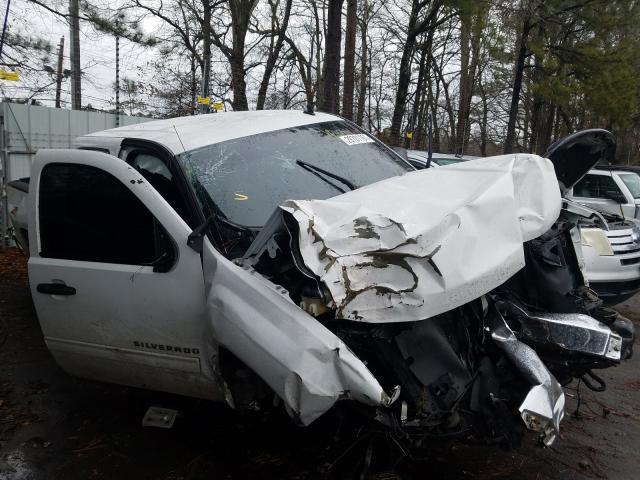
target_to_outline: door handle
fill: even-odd
[[[37,290],[39,293],[55,295],[76,295],[76,289],[67,285],[58,283],[42,283],[37,285]]]

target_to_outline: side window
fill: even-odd
[[[597,198],[608,199],[613,194],[622,194],[614,179],[607,175],[592,175],[588,174],[579,182],[574,187],[574,197]]]
[[[39,189],[39,225],[41,249],[40,255],[44,257],[97,262],[137,265],[153,265],[155,271],[168,271],[175,258],[175,253],[168,235],[141,201],[124,185],[109,173],[91,166],[76,164],[49,164],[42,170]]]
[[[187,209],[183,198],[181,195],[171,172],[162,159],[155,155],[141,151],[134,151],[128,155],[127,162],[139,172],[158,192],[184,220],[188,223]]]

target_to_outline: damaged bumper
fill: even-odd
[[[531,314],[522,307],[511,303],[501,305],[504,310],[508,311],[508,315],[513,323],[517,323],[519,331],[519,338],[529,343],[547,348],[554,348],[569,352],[575,352],[614,361],[620,361],[622,352],[623,342],[621,335],[613,332],[610,327],[585,314],[563,314],[543,313]]]
[[[528,428],[541,434],[545,445],[550,446],[559,435],[560,423],[564,415],[565,397],[561,386],[546,367],[536,352],[523,342],[519,341],[502,317],[495,319],[491,333],[491,337],[498,347],[502,349],[514,366],[531,386],[530,390],[519,408],[522,419]]]

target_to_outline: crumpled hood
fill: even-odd
[[[416,321],[448,311],[479,297],[497,287],[524,266],[523,242],[536,238],[549,229],[560,213],[561,199],[553,165],[549,160],[531,154],[513,154],[482,159],[471,162],[415,172],[385,180],[327,200],[290,200],[280,207],[285,215],[291,215],[297,224],[299,252],[305,267],[319,279],[329,292],[335,305],[337,318],[374,323]],[[281,216],[273,215],[271,221],[282,221]],[[267,224],[264,231],[273,231],[274,226]]]

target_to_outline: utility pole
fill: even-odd
[[[56,91],[55,108],[61,108],[60,99],[61,101],[61,90],[63,75],[63,61],[64,39],[64,35],[60,39],[58,54],[58,60],[56,76]]]
[[[211,6],[209,0],[204,0],[203,3],[204,8],[203,17],[203,67],[201,85],[201,97],[205,98],[209,97],[210,72],[211,50]],[[200,113],[209,113],[210,105],[200,104],[199,109]]]
[[[79,0],[69,0],[70,34],[71,41],[70,50],[71,72],[71,87],[72,109],[77,110],[81,109],[81,79],[80,56],[79,21]]]
[[[205,98],[209,96],[210,70],[210,58],[204,58],[203,61],[204,66],[204,70],[201,82],[201,97]],[[209,105],[204,104],[200,104],[199,107],[200,113],[208,113]]]
[[[120,118],[119,120],[120,112],[120,89],[119,72],[120,68],[119,63],[119,35],[116,35],[116,49],[115,53],[116,61],[116,69],[115,76],[116,74],[115,85],[115,105],[116,123],[116,127],[120,127]]]

